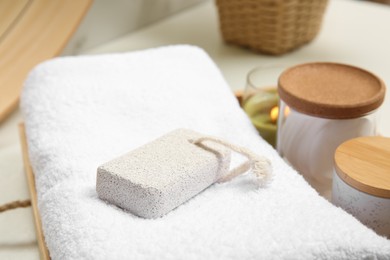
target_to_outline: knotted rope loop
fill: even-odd
[[[211,141],[222,145],[229,148],[234,151],[245,156],[248,160],[230,171],[227,175],[221,177],[218,181],[220,183],[229,181],[237,176],[242,174],[251,169],[254,175],[255,174],[257,182],[259,186],[264,186],[270,181],[272,173],[272,169],[270,160],[263,156],[254,153],[248,149],[244,147],[238,146],[230,143],[219,138],[206,136],[207,137],[201,137],[197,139],[191,141],[195,144],[199,144],[204,141]]]

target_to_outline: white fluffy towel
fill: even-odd
[[[94,56],[57,58],[37,66],[30,74],[25,84],[21,99],[21,107],[24,114],[30,158],[35,175],[39,207],[47,246],[53,259],[334,259],[390,259],[390,241],[379,236],[342,210],[333,206],[315,192],[298,173],[288,166],[268,144],[261,139],[242,110],[217,67],[203,50],[190,46],[172,46],[129,53]],[[106,161],[132,150],[177,128],[186,128],[202,133],[219,137],[267,156],[273,162],[274,180],[268,188],[255,189],[252,174],[246,174],[224,184],[216,184],[163,217],[152,220],[142,219],[98,199],[95,188],[97,167]],[[242,158],[233,158],[236,163]]]

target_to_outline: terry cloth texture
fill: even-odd
[[[379,236],[342,210],[333,206],[314,191],[303,178],[283,161],[274,149],[261,139],[242,110],[217,67],[203,50],[190,46],[172,46],[129,53],[95,56],[58,58],[39,65],[31,72],[26,81],[21,99],[21,107],[24,114],[30,158],[35,175],[39,206],[44,233],[48,248],[53,259],[390,259],[390,242]],[[200,194],[161,218],[150,220],[137,217],[121,209],[98,199],[95,187],[97,166],[153,140],[177,128],[184,128],[225,139],[229,142],[243,146],[269,158],[273,165],[274,179],[267,189],[255,189],[252,174],[242,175],[226,183],[213,185]],[[232,156],[232,165],[236,164],[243,159]]]

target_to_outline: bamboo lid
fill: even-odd
[[[279,78],[278,87],[278,91],[282,100],[293,109],[306,114],[324,118],[341,119],[360,117],[371,112],[376,109],[383,103],[385,95],[385,85],[382,80],[373,74],[365,70],[348,65],[324,62],[322,63],[310,63],[298,65],[290,68],[284,71]]]
[[[341,179],[348,184],[358,190],[379,197],[390,198],[390,138],[375,136],[370,137],[362,137],[350,140],[345,142],[338,147],[335,153],[335,168],[336,172]]]

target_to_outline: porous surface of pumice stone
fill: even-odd
[[[229,170],[230,158],[230,151],[225,147],[210,141],[205,141],[200,144],[195,144],[191,142],[204,135],[186,129],[177,129],[137,149],[110,161],[100,166],[97,171],[97,179],[96,188],[99,198],[114,204],[138,216],[146,218],[158,218],[185,202],[212,184]]]

